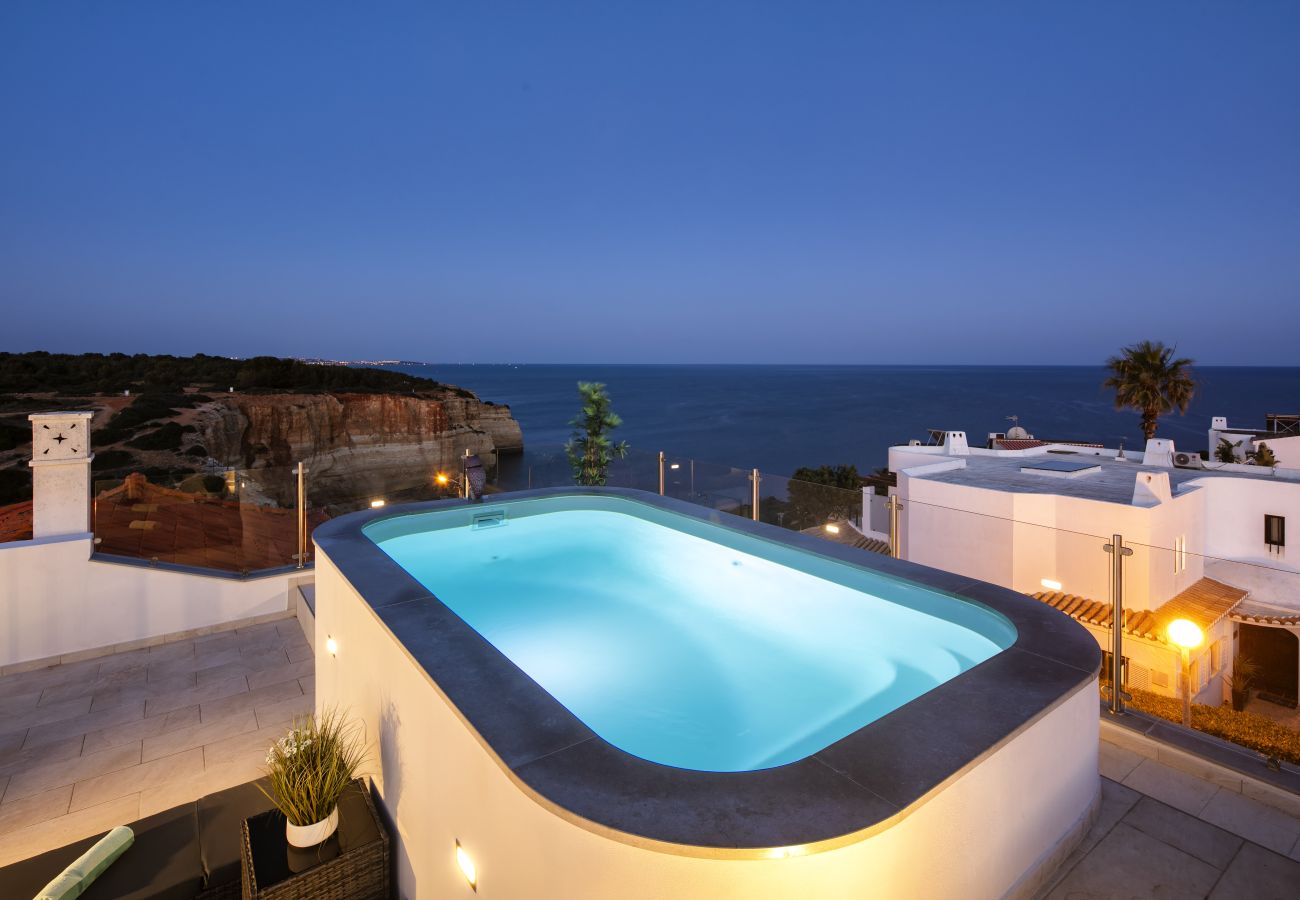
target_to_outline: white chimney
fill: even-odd
[[[1167,439],[1151,439],[1147,441],[1142,461],[1142,465],[1173,468],[1174,441]]]
[[[33,538],[90,533],[91,475],[90,423],[93,411],[40,413],[29,415],[32,426],[32,458],[29,463],[33,476]]]

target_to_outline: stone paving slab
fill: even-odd
[[[1103,741],[1099,767],[1102,772],[1102,803],[1098,818],[1076,851],[1063,863],[1038,896],[1047,900],[1109,900],[1113,898],[1246,898],[1250,900],[1295,900],[1300,897],[1300,820],[1275,806],[1268,805],[1214,779],[1207,780]]]
[[[311,712],[314,702],[314,662],[297,621],[290,619],[226,630],[92,659],[15,672],[0,679],[0,867],[260,776],[270,742],[282,734],[296,716]]]

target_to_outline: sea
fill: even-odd
[[[927,437],[928,429],[965,430],[972,445],[983,446],[990,432],[1005,432],[1014,421],[1038,438],[1098,442],[1140,449],[1143,444],[1137,413],[1114,409],[1113,393],[1101,387],[1107,373],[1100,367],[757,365],[539,365],[407,363],[385,367],[467,388],[483,399],[509,405],[522,428],[526,447],[541,448],[564,443],[578,409],[578,381],[604,382],[623,424],[615,433],[636,449],[786,475],[803,466],[854,464],[863,472],[885,465],[889,446]],[[1205,450],[1211,417],[1224,414],[1232,425],[1262,428],[1268,413],[1300,413],[1300,368],[1208,367],[1195,368],[1198,389],[1187,414],[1161,417],[1158,436],[1174,439],[1177,448]]]

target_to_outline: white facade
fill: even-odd
[[[1285,469],[1300,470],[1300,434],[1271,434],[1266,431],[1230,426],[1226,417],[1216,416],[1212,420],[1208,435],[1207,450],[1211,460],[1216,459],[1216,452],[1221,440],[1226,439],[1233,447],[1237,461],[1246,462],[1248,453],[1256,449],[1262,442],[1273,452],[1279,468]]]
[[[1111,600],[1111,557],[1101,549],[1117,533],[1134,552],[1125,561],[1125,609],[1152,611],[1207,576],[1250,592],[1249,599],[1300,612],[1300,549],[1266,545],[1264,515],[1282,516],[1300,537],[1300,481],[1293,474],[1240,464],[1213,472],[1172,468],[1175,449],[1169,441],[1152,442],[1141,463],[1116,461],[1116,451],[1061,445],[1022,450],[969,449],[952,455],[942,447],[899,446],[890,449],[890,469],[897,474],[900,501],[900,551],[904,559],[989,581],[1029,594],[1053,590],[1107,603]],[[1238,625],[1225,617],[1209,633],[1196,658],[1197,699],[1215,704],[1227,696]],[[1126,655],[1150,677],[1149,689],[1169,694],[1176,692],[1179,658],[1167,644],[1128,637]],[[1070,474],[1044,472],[1037,480],[1015,461],[1030,463],[1048,460],[1097,465],[1099,471]],[[1273,577],[1268,590],[1259,588],[1260,580],[1237,576],[1246,568],[1266,567]],[[1090,627],[1104,649],[1109,644],[1109,629]],[[1126,497],[1113,486],[1128,484]]]

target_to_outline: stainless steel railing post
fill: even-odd
[[[1124,618],[1123,593],[1123,558],[1133,555],[1133,550],[1124,546],[1122,534],[1114,534],[1111,543],[1103,545],[1103,550],[1111,556],[1112,629],[1111,692],[1110,712],[1116,715],[1124,713],[1124,702],[1127,697],[1123,689],[1123,644]]]
[[[758,468],[754,468],[750,476],[752,483],[752,518],[755,522],[760,521],[760,490],[761,476]]]
[[[661,450],[658,454],[659,496],[665,496],[665,453]]]
[[[299,461],[297,465],[297,516],[298,538],[297,568],[301,569],[305,567],[307,541],[308,537],[305,482],[305,467],[303,462]]]
[[[890,556],[896,559],[901,558],[900,510],[901,502],[896,494],[890,494],[888,498],[889,534]]]

